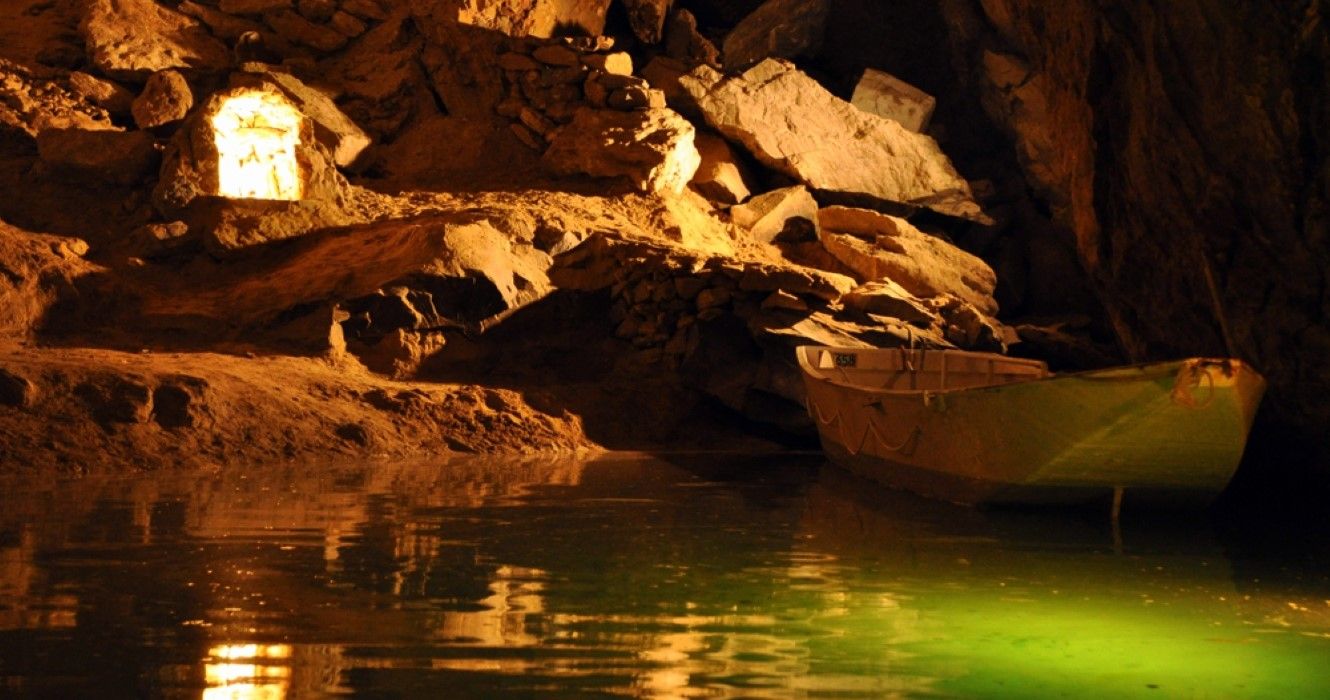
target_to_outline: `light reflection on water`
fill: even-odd
[[[938,504],[872,487],[805,459],[692,460],[686,464],[619,458],[594,461],[464,461],[430,465],[364,465],[78,481],[49,488],[14,483],[0,494],[0,693],[56,697],[117,694],[215,698],[277,698],[350,693],[395,697],[605,694],[658,698],[836,696],[969,696],[1140,695],[1314,697],[1330,695],[1330,591],[1323,545],[1279,551],[1218,537],[1203,524],[1128,523],[1119,546],[1104,520],[1091,515],[992,513]]]

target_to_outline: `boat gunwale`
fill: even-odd
[[[1155,375],[1144,372],[1153,368],[1159,377],[1174,375],[1182,367],[1189,363],[1226,366],[1232,369],[1225,374],[1235,378],[1241,374],[1249,374],[1264,383],[1264,376],[1248,363],[1237,358],[1191,357],[1171,360],[1151,361],[1066,373],[1052,373],[1043,361],[984,352],[946,349],[928,349],[932,352],[982,358],[997,358],[1022,364],[1043,366],[1045,376],[1022,380],[976,386],[936,389],[893,389],[867,386],[826,376],[821,369],[811,365],[809,355],[811,351],[822,350],[837,352],[898,352],[900,348],[860,348],[814,345],[797,346],[795,352],[799,366],[806,376],[836,387],[875,395],[898,396],[935,396],[986,391],[1053,381],[1077,379],[1096,381],[1137,381]],[[1121,377],[1095,376],[1119,372],[1130,375]]]

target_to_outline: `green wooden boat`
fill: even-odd
[[[1235,472],[1265,386],[1262,376],[1240,360],[1197,358],[1059,375],[1051,374],[1043,362],[993,354],[948,350],[844,348],[805,346],[796,350],[804,378],[807,406],[829,458],[853,472],[885,484],[960,503],[1061,503],[1091,501],[1106,497],[1207,503],[1223,490]]]

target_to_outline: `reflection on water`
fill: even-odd
[[[279,698],[346,693],[393,697],[607,694],[657,698],[834,696],[984,696],[1139,695],[1315,697],[1330,695],[1330,594],[1324,539],[1281,548],[1257,538],[1217,537],[1205,524],[1128,522],[1120,541],[1093,515],[993,513],[933,503],[869,486],[809,460],[770,458],[683,463],[619,458],[586,462],[469,460],[437,464],[307,468],[78,481],[46,489],[12,483],[0,494],[0,694],[66,697],[112,694],[202,698]]]

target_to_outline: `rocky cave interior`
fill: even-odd
[[[916,0],[13,0],[0,7],[0,455],[6,474],[58,475],[191,465],[257,465],[290,460],[455,453],[812,445],[791,348],[804,343],[970,348],[1044,359],[1060,371],[1183,356],[1240,356],[1270,380],[1239,487],[1283,498],[1329,481],[1330,240],[1326,239],[1328,42],[1321,2]]]

